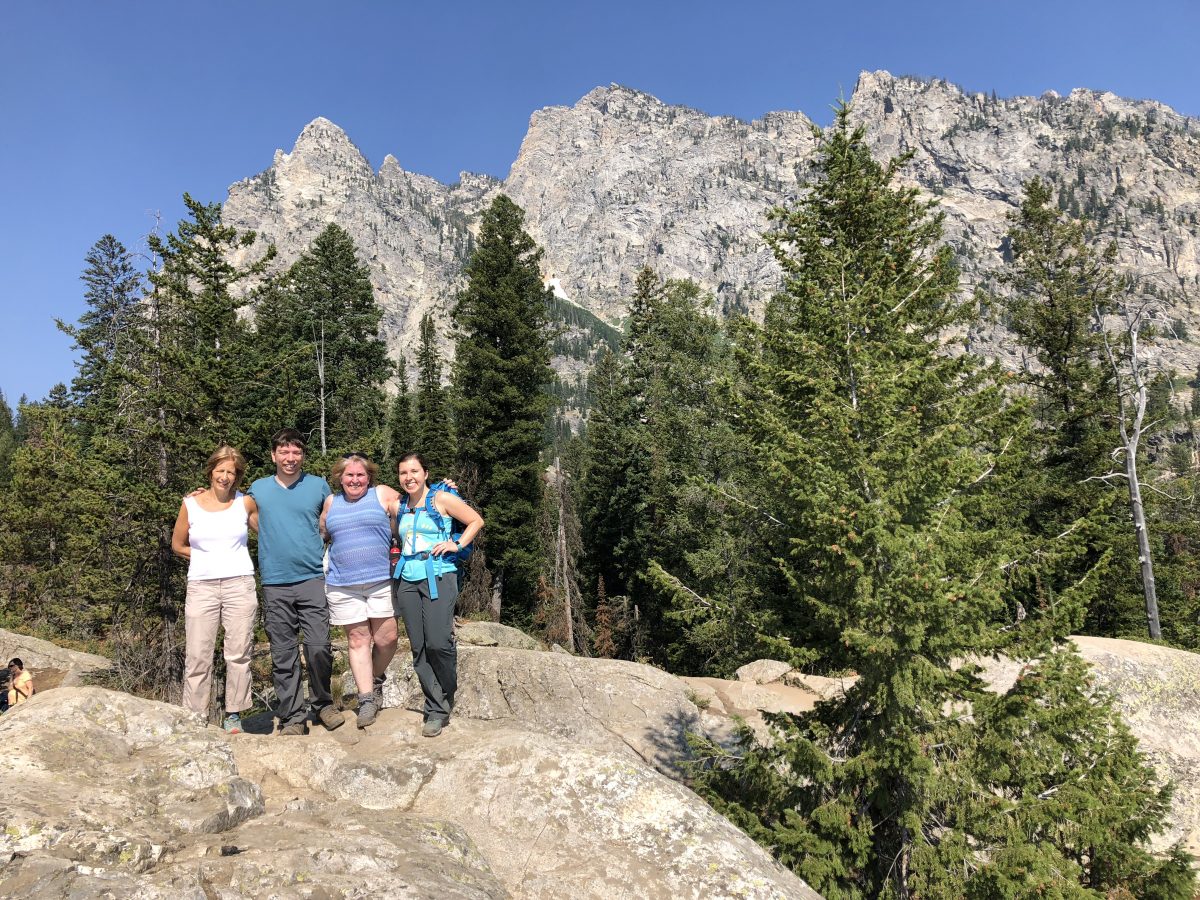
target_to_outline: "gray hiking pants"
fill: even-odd
[[[281,726],[302,722],[307,716],[303,695],[299,645],[301,631],[303,635],[305,662],[308,668],[309,698],[316,710],[332,702],[331,691],[332,658],[328,609],[323,578],[314,578],[291,584],[263,585],[264,624],[269,641],[273,667],[273,681],[278,703],[276,711]]]
[[[454,613],[458,592],[457,573],[449,573],[438,578],[439,599],[431,600],[427,580],[413,582],[402,580],[395,582],[394,604],[396,615],[403,620],[411,644],[414,668],[423,691],[425,717],[448,720],[457,686],[457,650],[453,631]]]

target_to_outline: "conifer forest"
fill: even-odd
[[[414,449],[486,516],[487,528],[465,574],[460,614],[517,624],[576,654],[643,661],[679,674],[727,676],[746,662],[770,657],[816,675],[856,674],[853,687],[807,714],[773,716],[771,743],[695,744],[690,786],[828,898],[1191,897],[1196,889],[1190,856],[1151,851],[1147,838],[1163,830],[1170,797],[1067,636],[1127,637],[1200,652],[1200,526],[1196,499],[1200,404],[1177,396],[1200,372],[1167,377],[1146,365],[1158,298],[1116,271],[1103,227],[1061,208],[1047,183],[1031,180],[1009,224],[1007,269],[989,287],[965,299],[935,200],[896,180],[907,160],[875,161],[844,108],[823,132],[806,193],[762,222],[763,238],[784,274],[761,319],[723,317],[698,285],[638,271],[623,330],[599,341],[587,379],[567,386],[550,367],[565,321],[517,205],[501,194],[486,208],[448,323],[425,319],[418,343],[389,356],[368,272],[347,232],[331,223],[291,267],[274,265],[274,248],[222,221],[222,208],[185,197],[189,215],[139,258],[108,234],[81,261],[86,314],[58,326],[74,340],[75,378],[40,400],[0,401],[0,626],[101,652],[114,660],[114,687],[169,699],[182,677],[185,565],[171,556],[171,530],[182,495],[204,484],[204,459],[221,442],[238,447],[251,462],[246,481],[270,472],[270,434],[291,425],[308,437],[307,470],[323,476],[342,452],[367,452],[394,486],[397,458]],[[1032,364],[1017,372],[977,357],[956,335],[985,315],[1005,325]],[[1022,675],[1007,693],[989,692],[974,661],[1002,655],[1021,663]],[[562,414],[567,393],[589,410],[580,422]]]

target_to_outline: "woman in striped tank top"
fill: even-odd
[[[399,496],[394,489],[378,483],[379,467],[362,453],[349,453],[333,464],[330,481],[335,493],[326,499],[320,521],[321,533],[330,543],[326,590],[331,625],[343,625],[347,637],[350,667],[358,692],[357,724],[360,729],[374,723],[382,704],[382,686],[397,646],[397,627],[392,604],[388,551],[392,540],[388,509]]]

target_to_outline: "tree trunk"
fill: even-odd
[[[1129,436],[1125,453],[1126,471],[1132,515],[1138,546],[1138,558],[1144,594],[1149,636],[1153,639],[1160,639],[1161,635],[1153,564],[1140,487],[1138,480],[1137,458],[1138,432],[1135,428]]]
[[[323,456],[327,451],[326,432],[326,398],[325,375],[325,339],[324,324],[322,320],[319,340],[316,346],[316,357],[319,391],[318,395],[319,415],[319,431],[321,452]]]

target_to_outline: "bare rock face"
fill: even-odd
[[[547,649],[541,641],[515,628],[494,622],[481,621],[477,622],[470,621],[455,626],[455,636],[459,643],[479,646],[502,647],[526,650],[543,650]]]
[[[459,687],[454,716],[518,727],[529,732],[565,739],[607,752],[627,755],[669,774],[677,773],[680,762],[688,756],[686,732],[708,733],[718,740],[728,735],[729,725],[707,717],[691,698],[689,687],[682,679],[653,667],[619,660],[581,658],[564,653],[459,645]],[[400,652],[392,665],[384,688],[386,704],[421,712],[424,701],[408,653]]]
[[[97,688],[65,688],[38,695],[0,720],[0,738],[8,749],[6,789],[0,797],[0,896],[22,898],[189,897],[612,898],[800,898],[819,896],[682,785],[647,766],[625,741],[620,729],[639,735],[630,705],[679,689],[671,678],[630,662],[581,670],[578,681],[603,676],[603,683],[569,698],[593,718],[593,727],[557,737],[545,725],[558,709],[536,715],[517,701],[518,714],[469,716],[488,697],[510,704],[523,690],[512,685],[497,694],[475,684],[476,707],[463,704],[439,739],[423,739],[419,714],[386,707],[370,729],[356,733],[352,725],[303,737],[237,734],[199,726],[182,709]],[[467,656],[493,654],[506,660],[464,671],[468,684],[485,672],[516,675],[523,660],[530,705],[552,685],[566,685],[559,667],[583,661],[565,655],[495,648],[465,648]],[[604,697],[642,681],[644,688],[628,701]],[[601,730],[619,750],[586,745]],[[547,668],[530,663],[529,656],[550,661]]]
[[[320,736],[302,742],[255,738],[236,744],[242,769],[265,782],[280,778],[290,786],[318,785],[322,792],[338,796],[354,795],[374,808],[397,809],[461,824],[501,881],[517,897],[642,898],[710,897],[813,898],[818,896],[684,787],[623,755],[590,749],[579,744],[492,721],[475,721],[459,714],[436,741],[419,737],[420,716],[388,709],[355,748],[353,755],[334,748],[332,738]]]
[[[464,173],[453,187],[405,170],[389,155],[375,171],[337,125],[319,118],[306,127],[289,154],[278,150],[268,170],[231,186],[224,216],[239,228],[256,230],[279,247],[281,265],[291,264],[326,224],[335,220],[354,237],[384,310],[384,334],[393,349],[415,340],[420,316],[428,310],[443,324],[470,251],[479,211],[502,189],[527,211],[526,229],[544,248],[544,273],[568,299],[615,325],[624,319],[635,273],[647,263],[664,277],[693,279],[717,298],[717,312],[759,312],[779,284],[779,269],[762,241],[768,208],[792,203],[803,189],[816,143],[810,120],[799,112],[772,112],[751,123],[667,104],[634,89],[614,85],[594,89],[572,107],[549,107],[534,113],[516,159],[505,181]],[[1159,104],[1080,89],[1067,96],[1002,98],[965,92],[951,83],[863,72],[851,100],[852,120],[864,126],[879,159],[914,152],[901,177],[938,200],[946,216],[946,236],[963,270],[963,294],[988,281],[1004,263],[1006,218],[1019,204],[1022,183],[1036,175],[1052,180],[1066,210],[1092,219],[1117,242],[1120,265],[1166,299],[1163,324],[1182,326],[1175,339],[1165,335],[1155,346],[1162,365],[1190,373],[1198,356],[1183,332],[1200,332],[1200,317],[1183,298],[1200,283],[1200,190],[1200,123]],[[1025,364],[1018,348],[1001,327],[982,321],[960,337],[967,347],[1014,368]],[[559,371],[576,371],[560,357]]]
[[[900,177],[936,197],[946,216],[946,240],[956,249],[966,291],[986,282],[1004,264],[1006,218],[1020,202],[1023,184],[1036,176],[1049,179],[1072,216],[1086,215],[1119,249],[1119,265],[1169,300],[1163,319],[1178,319],[1183,333],[1162,339],[1156,347],[1162,365],[1190,372],[1198,356],[1185,334],[1196,334],[1200,321],[1182,295],[1200,284],[1200,192],[1195,188],[1200,165],[1200,121],[1180,115],[1160,102],[1119,98],[1112,93],[1078,89],[1065,98],[1051,92],[1038,97],[998,98],[980,93],[968,93],[948,82],[894,77],[886,72],[863,72],[852,97],[852,120],[863,125],[879,159],[911,151],[913,158]],[[1023,361],[1010,336],[995,325],[981,325],[973,330],[969,340],[974,349],[1016,368]]]

